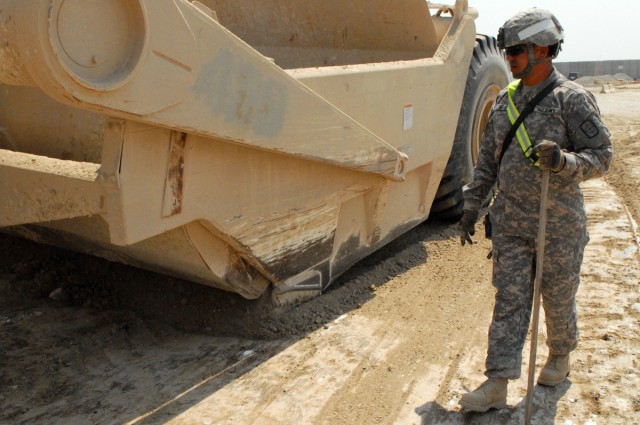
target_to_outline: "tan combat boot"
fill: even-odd
[[[569,361],[569,355],[555,355],[551,354],[548,359],[537,380],[538,384],[549,386],[555,386],[563,382],[568,375],[570,370]]]
[[[507,387],[508,379],[502,378],[490,378],[473,391],[465,394],[461,398],[459,402],[465,409],[477,412],[484,412],[492,408],[500,409],[506,407]]]

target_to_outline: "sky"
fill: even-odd
[[[562,62],[640,59],[640,0],[615,0],[610,2],[593,0],[469,0],[469,6],[478,10],[480,16],[476,20],[476,33],[496,36],[499,27],[507,20],[520,11],[533,7],[539,7],[551,11],[563,26],[565,33],[565,40],[561,53],[555,61]],[[453,0],[447,4],[454,4]]]

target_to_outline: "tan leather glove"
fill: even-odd
[[[559,172],[564,168],[566,161],[565,155],[558,144],[552,141],[546,140],[542,140],[539,144],[533,147],[533,152],[537,153],[539,157],[538,163],[541,170],[550,170],[555,172]]]

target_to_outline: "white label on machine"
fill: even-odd
[[[404,113],[403,130],[408,130],[412,128],[413,126],[413,105],[405,105],[404,108]]]

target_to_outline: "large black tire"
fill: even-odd
[[[502,51],[498,48],[496,38],[484,35],[477,35],[466,84],[452,151],[431,209],[431,216],[448,220],[457,221],[463,213],[463,202],[462,187],[473,179],[473,168],[477,160],[482,133],[487,125],[489,112],[495,101],[499,91],[509,83],[511,76],[507,62]]]

